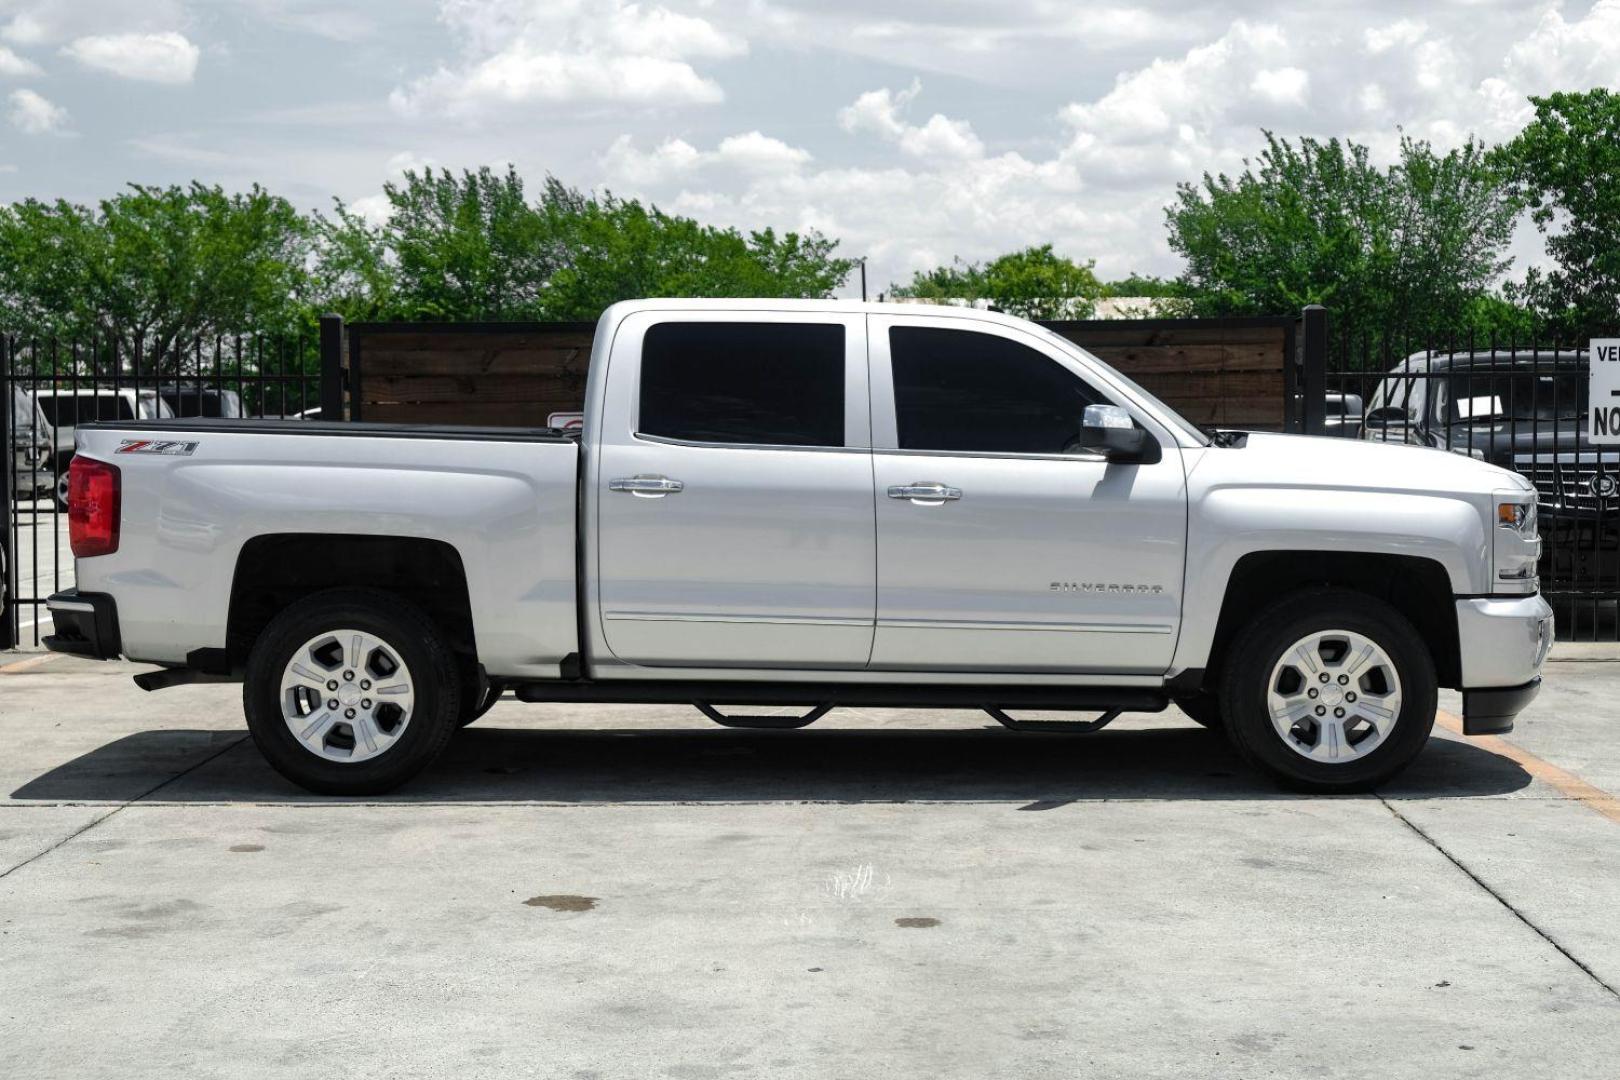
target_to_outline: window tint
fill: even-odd
[[[1086,406],[1107,401],[1055,360],[1029,347],[995,335],[953,329],[900,327],[890,329],[890,348],[900,449],[1052,454],[1061,453],[1077,438]]]
[[[820,324],[670,322],[649,328],[643,341],[639,431],[643,434],[703,442],[812,446],[844,446],[844,327]]]

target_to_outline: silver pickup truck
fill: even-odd
[[[1415,758],[1431,733],[1439,686],[1460,689],[1468,734],[1503,732],[1535,693],[1552,636],[1551,610],[1538,594],[1536,493],[1519,475],[1447,451],[1287,435],[1201,431],[1085,350],[1028,322],[981,311],[840,302],[646,300],[613,305],[598,324],[581,432],[206,419],[81,424],[71,474],[71,529],[79,587],[50,599],[56,651],[161,664],[136,680],[149,689],[202,680],[241,680],[247,725],[266,758],[294,783],[324,793],[378,793],[411,778],[504,692],[528,702],[688,703],[730,726],[802,727],[836,706],[974,708],[1019,731],[1092,731],[1124,711],[1155,712],[1173,702],[1287,785],[1318,791],[1356,791],[1383,782]]]

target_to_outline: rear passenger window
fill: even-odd
[[[842,447],[844,443],[845,338],[843,326],[820,324],[668,322],[650,327],[642,344],[639,432],[645,435],[712,443]]]
[[[942,328],[894,327],[889,332],[899,449],[1039,454],[1075,453],[1085,407],[1107,401],[1072,372],[1038,350],[996,335]]]

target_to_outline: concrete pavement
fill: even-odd
[[[237,687],[197,686],[144,695],[127,681],[131,667],[52,659],[0,678],[0,1076],[14,1077],[251,1076],[836,1077],[1416,1077],[1608,1075],[1620,1050],[1620,823],[1512,760],[1440,730],[1415,768],[1380,796],[1328,799],[1282,795],[1246,771],[1219,740],[1174,713],[1129,718],[1093,737],[1012,735],[974,714],[839,710],[806,732],[727,732],[686,709],[501,705],[456,740],[443,762],[396,797],[366,801],[315,799],[283,783],[243,738]],[[1619,663],[1553,663],[1545,690],[1511,743],[1609,793],[1620,792]]]

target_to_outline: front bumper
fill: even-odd
[[[1469,735],[1500,734],[1511,730],[1516,716],[1539,692],[1541,668],[1554,641],[1553,612],[1541,595],[1520,597],[1469,598],[1456,600],[1464,710],[1464,732]]]
[[[52,651],[104,660],[117,658],[121,651],[121,640],[115,600],[110,595],[98,593],[81,593],[75,587],[53,595],[45,602],[52,616],[55,633],[42,639],[45,647]]]

